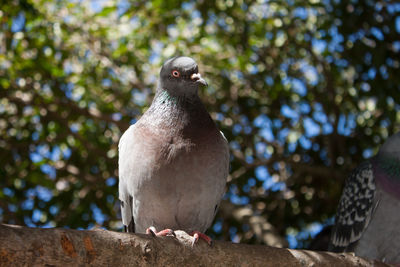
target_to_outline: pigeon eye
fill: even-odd
[[[176,70],[173,70],[172,73],[173,76],[177,78],[180,77],[180,72]]]

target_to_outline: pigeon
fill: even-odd
[[[346,180],[342,195],[339,203],[334,226],[329,246],[329,250],[335,252],[353,252],[358,256],[394,264],[400,264],[400,151],[400,132],[389,138],[383,145],[376,156],[358,166],[350,175]]]
[[[126,232],[145,233],[150,233],[154,235],[174,235],[174,230],[182,230],[193,236],[195,243],[200,238],[211,244],[211,239],[203,233],[210,227],[216,214],[221,199],[225,191],[226,182],[229,171],[229,149],[227,140],[219,130],[202,103],[198,95],[198,88],[208,85],[200,74],[196,63],[191,57],[175,57],[166,61],[161,68],[159,81],[155,96],[150,107],[137,122],[129,127],[119,140],[119,197],[121,205],[122,221]]]

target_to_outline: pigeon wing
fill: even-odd
[[[342,195],[339,204],[335,220],[335,225],[332,232],[329,248],[330,251],[338,252],[349,251],[353,250],[354,246],[361,237],[370,222],[373,212],[377,204],[376,195],[376,186],[374,176],[373,167],[371,162],[364,162],[354,170],[346,180]]]

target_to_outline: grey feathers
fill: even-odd
[[[370,162],[365,162],[353,171],[346,181],[339,204],[334,228],[332,234],[330,250],[338,252],[341,251],[346,251],[352,247],[353,243],[358,241],[370,220],[374,205],[376,187],[373,172],[372,166]]]
[[[385,261],[391,263],[396,263],[400,262],[400,244],[398,241],[400,238],[400,190],[400,134],[398,133],[388,139],[379,151],[377,155],[368,161],[363,163],[353,171],[346,181],[339,204],[335,220],[335,225],[332,232],[329,250],[337,252],[346,251],[352,251],[358,256]]]
[[[174,230],[197,231],[205,231],[212,223],[218,205],[224,192],[229,166],[229,156],[228,143],[218,129],[198,97],[197,92],[198,88],[207,84],[199,75],[197,65],[192,58],[179,57],[167,60],[160,72],[160,79],[155,98],[150,107],[142,117],[124,133],[120,140],[119,147],[119,197],[123,205],[121,205],[123,223],[128,230],[144,233],[148,227],[153,226],[159,229],[169,228]]]

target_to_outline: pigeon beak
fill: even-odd
[[[208,86],[207,82],[201,77],[200,73],[193,73],[190,77],[190,79],[194,82],[202,84],[204,86]]]

